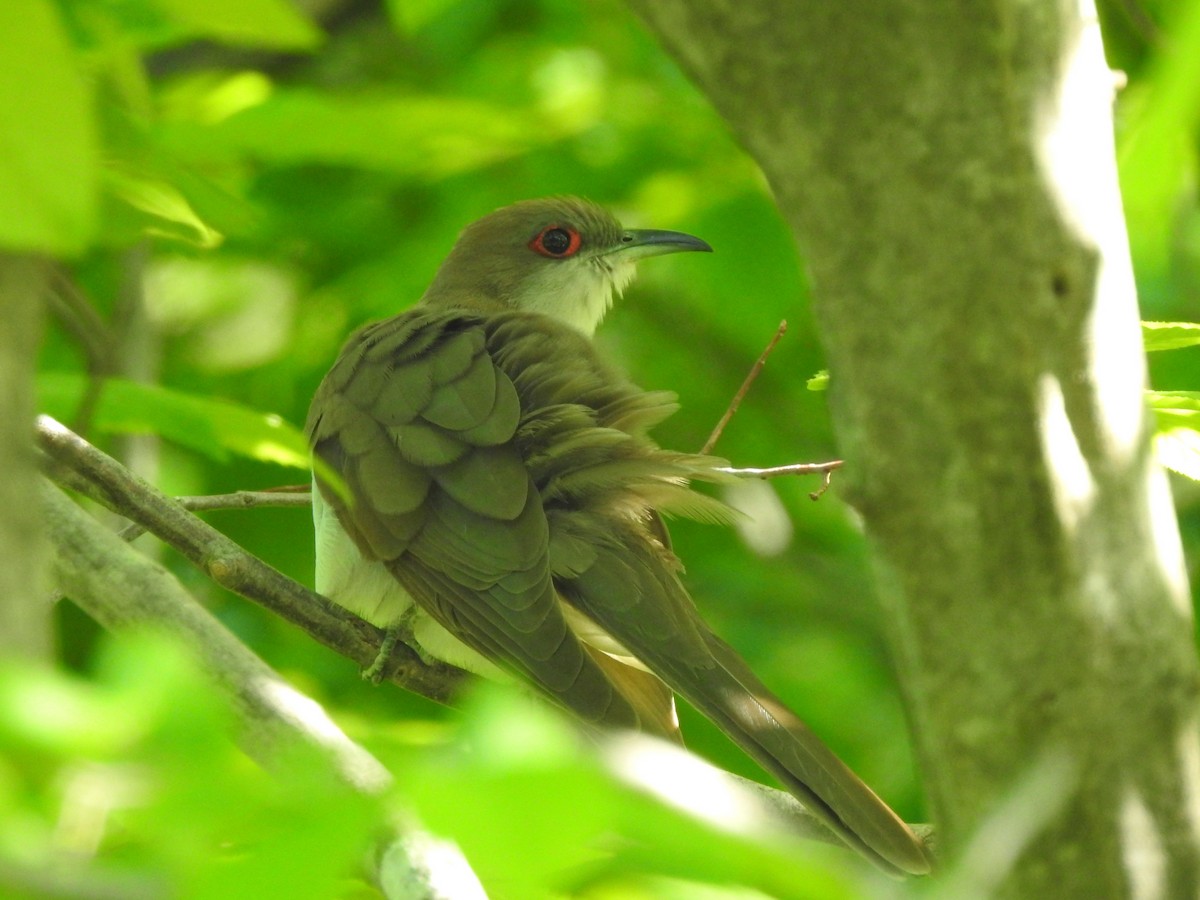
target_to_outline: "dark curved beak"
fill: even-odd
[[[644,229],[628,229],[623,231],[618,245],[610,252],[634,260],[671,253],[693,251],[712,252],[713,248],[706,242],[692,235],[672,231]]]

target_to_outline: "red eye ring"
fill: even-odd
[[[555,224],[543,228],[533,239],[528,246],[537,253],[552,258],[560,259],[572,256],[579,250],[581,243],[581,236],[576,230],[567,226]]]

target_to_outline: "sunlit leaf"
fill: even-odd
[[[830,376],[828,370],[822,370],[807,380],[806,385],[808,390],[817,392],[827,390]]]
[[[1200,391],[1147,391],[1147,398],[1155,417],[1156,432],[1154,442],[1160,462],[1169,469],[1195,480],[1200,480]]]
[[[1200,421],[1193,427],[1178,427],[1159,432],[1155,435],[1154,444],[1159,461],[1167,468],[1193,480],[1200,481]]]
[[[1146,392],[1147,403],[1157,412],[1173,414],[1186,415],[1200,411],[1200,391],[1159,391],[1151,390]]]
[[[90,86],[78,68],[56,12],[49,0],[6,0],[0,4],[0,34],[5,44],[0,54],[0,247],[60,254],[77,254],[93,239],[98,207],[98,152]]]
[[[1200,323],[1182,322],[1158,322],[1142,321],[1142,330],[1145,349],[1148,352],[1176,349],[1200,344]]]
[[[145,229],[147,234],[179,240],[203,248],[214,248],[222,242],[223,236],[200,219],[184,195],[173,184],[146,176],[130,174],[117,167],[110,167],[105,170],[105,179],[113,194],[135,209],[149,216]]]
[[[600,839],[614,825],[614,797],[609,784],[589,758],[579,752],[578,737],[552,712],[515,701],[509,694],[485,685],[474,699],[470,724],[470,748],[488,748],[483,753],[464,747],[449,753],[442,750],[427,757],[424,764],[401,775],[404,791],[414,802],[423,822],[436,833],[450,836],[459,844],[485,885],[505,896],[534,898],[548,896],[548,888],[579,866],[596,859]]]
[[[219,460],[226,460],[231,453],[294,468],[308,470],[309,451],[303,434],[277,415],[259,412],[231,402],[186,394],[158,386],[112,379],[105,382],[95,412],[94,427],[104,432],[155,434]],[[38,378],[39,399],[43,410],[64,421],[70,421],[85,390],[86,378],[72,373],[45,373]]]
[[[92,893],[102,888],[104,896],[188,896],[199,900],[279,896],[310,900],[339,896],[338,888],[355,868],[380,822],[376,799],[355,791],[338,780],[319,751],[275,752],[272,774],[254,765],[233,746],[229,698],[220,694],[181,639],[141,633],[104,641],[90,679],[37,667],[0,666],[0,774],[14,790],[3,796],[6,884],[12,884],[12,862],[36,860],[43,872],[63,867]]]

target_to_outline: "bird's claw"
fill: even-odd
[[[386,628],[379,650],[373,662],[361,672],[361,677],[375,685],[379,685],[385,679],[395,648],[401,641],[404,631],[404,626],[397,624]]]

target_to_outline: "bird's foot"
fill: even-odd
[[[407,636],[407,628],[401,623],[396,623],[386,628],[379,650],[373,662],[361,672],[361,677],[375,685],[380,684],[385,678],[389,669],[396,646]]]

